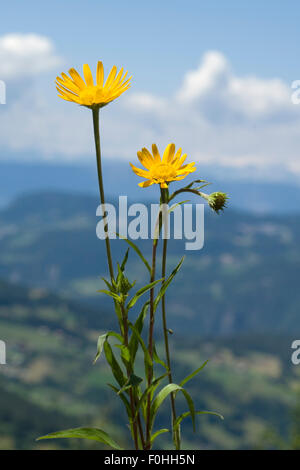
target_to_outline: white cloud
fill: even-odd
[[[148,93],[137,93],[132,95],[129,99],[126,99],[125,103],[129,109],[130,108],[135,111],[148,112],[159,112],[163,111],[167,103],[167,101],[161,98],[156,97]]]
[[[227,59],[219,52],[213,51],[205,54],[199,66],[185,74],[180,88],[173,96],[161,97],[148,92],[142,93],[127,92],[118,101],[103,109],[101,122],[104,156],[110,158],[121,158],[134,161],[137,149],[155,142],[162,148],[172,141],[183,148],[192,160],[204,165],[221,165],[234,169],[250,168],[270,176],[274,168],[300,175],[299,153],[300,107],[291,103],[291,86],[276,78],[267,79],[254,76],[239,77],[232,69]],[[94,150],[92,138],[91,117],[89,111],[76,105],[57,100],[53,86],[53,104],[48,101],[32,87],[32,92],[10,104],[0,107],[0,147],[20,151],[33,149],[40,158],[53,159],[94,159]],[[52,57],[51,64],[58,60],[50,41],[46,39],[51,47],[41,46],[43,59],[40,65],[30,68],[38,73],[47,69],[45,57]],[[15,65],[15,70],[23,71],[23,67]],[[37,46],[35,56],[39,55]],[[0,52],[2,42],[0,37]]]
[[[212,107],[223,114],[225,110],[227,117],[230,111],[233,117],[239,115],[248,118],[262,118],[291,108],[291,91],[280,79],[261,79],[255,76],[245,77],[241,77],[235,76],[226,58],[219,52],[212,51],[205,54],[202,62],[196,70],[189,72],[185,75],[181,89],[178,91],[177,96],[178,101],[189,106],[198,107],[199,111],[205,111],[207,106]]]
[[[61,63],[61,58],[55,52],[53,43],[46,37],[35,34],[22,34],[17,33],[13,34],[8,34],[0,37],[0,78],[3,80],[15,79],[34,76],[41,73],[52,69]]]
[[[152,109],[152,123],[158,131],[155,137],[164,145],[171,140],[184,147],[192,158],[204,164],[224,165],[239,168],[248,167],[265,168],[267,172],[276,165],[294,173],[300,168],[298,148],[300,124],[300,107],[291,103],[292,88],[277,78],[267,79],[254,76],[240,77],[234,74],[229,63],[221,53],[213,51],[205,54],[198,68],[185,74],[182,85],[175,95],[167,100],[154,96],[148,96],[148,102],[156,103]],[[140,117],[135,123],[138,128],[137,134],[142,141],[143,130],[145,136],[150,132],[145,130],[142,118],[142,101],[136,109]],[[145,106],[144,113],[149,124],[149,106]],[[136,96],[131,94],[130,100],[135,104]]]
[[[69,107],[61,103],[61,107],[56,107],[50,106],[48,101],[35,89],[27,89],[26,94],[19,99],[8,105],[0,107],[0,140],[2,148],[1,154],[5,157],[5,151],[2,149],[8,149],[14,152],[22,158],[22,151],[32,151],[32,155],[36,155],[36,158],[47,160],[56,159],[72,160],[77,157],[80,158],[87,153],[92,153],[93,147],[91,125],[91,116],[86,109],[77,107],[76,111],[72,113]],[[90,120],[86,118],[90,116]]]
[[[212,51],[205,54],[201,65],[195,70],[187,72],[184,78],[182,87],[177,94],[178,99],[182,102],[189,103],[201,98],[209,93],[215,93],[220,87],[222,90],[229,85],[228,84],[230,73],[228,64],[224,56],[220,52]]]

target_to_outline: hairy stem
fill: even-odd
[[[137,450],[139,450],[138,439],[137,422],[135,416],[135,400],[132,388],[129,389],[130,405],[132,420],[133,438],[136,451]],[[124,341],[125,346],[128,347],[128,320],[127,313],[125,309],[124,305],[121,305],[122,317],[123,321]],[[130,367],[128,366],[126,367],[127,371],[127,378],[129,379],[132,372]]]
[[[103,209],[103,213],[105,214],[105,200],[103,178],[102,173],[101,150],[100,142],[99,119],[99,108],[94,108],[92,111],[93,115],[93,119],[94,137],[95,142],[96,156],[98,176],[98,182],[99,186],[100,198]],[[111,279],[114,279],[114,273],[112,259],[110,244],[110,241],[108,233],[108,227],[107,222],[103,230],[106,232],[106,237],[105,237],[107,256],[109,271]]]
[[[96,155],[98,177],[98,181],[100,196],[101,203],[103,208],[103,213],[105,216],[105,199],[103,179],[102,169],[101,152],[100,138],[99,119],[99,107],[92,110],[93,116],[93,124]],[[112,258],[110,245],[110,241],[108,233],[108,227],[107,222],[104,227],[104,231],[107,233],[105,238],[107,257],[109,271],[111,280],[115,279],[114,278],[114,274]],[[128,322],[126,316],[123,311],[123,330],[125,344],[128,345]],[[132,416],[134,419],[135,411],[135,401],[132,390],[130,390],[130,396],[131,410]],[[136,420],[133,423],[133,430],[135,447],[138,451],[138,446],[137,427]],[[139,419],[139,428],[141,435],[141,442],[143,443],[144,439],[140,422],[140,416]],[[130,376],[130,371],[126,371],[128,372],[128,379]],[[122,329],[120,324],[121,333]]]
[[[161,300],[162,306],[162,314],[163,328],[165,348],[167,366],[168,368],[168,377],[169,383],[173,383],[172,373],[171,368],[171,364],[169,343],[167,323],[166,316],[166,300],[164,294]],[[162,279],[165,279],[166,273],[167,247],[168,241],[166,236],[163,241],[162,266]],[[172,417],[172,427],[173,427],[177,417],[176,412],[175,398],[175,394],[171,392],[170,396]],[[162,204],[168,204],[169,200],[169,196],[168,189],[161,188],[161,200]],[[178,429],[174,436],[174,443],[175,441],[176,450],[180,450],[180,433]]]
[[[154,323],[154,286],[150,291],[150,319],[149,330],[148,345],[148,349],[151,359],[153,359],[153,345]],[[151,398],[151,394],[148,394],[147,404],[146,425],[146,450],[149,450],[151,448],[151,444],[150,440],[151,440],[150,418]],[[150,282],[151,283],[155,281],[156,261],[156,255],[157,249],[158,239],[154,239],[153,243],[152,254],[152,264]],[[151,385],[153,377],[153,366],[150,368],[149,366],[148,381],[148,387]]]

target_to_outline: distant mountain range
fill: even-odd
[[[170,327],[183,333],[193,330],[195,335],[227,335],[244,332],[293,332],[300,335],[300,293],[298,286],[300,267],[299,241],[300,237],[300,215],[256,215],[229,209],[219,217],[207,209],[205,220],[205,247],[199,252],[187,252],[183,267],[168,294]],[[94,196],[74,195],[65,193],[43,192],[20,197],[0,212],[0,278],[35,287],[50,289],[79,302],[87,302],[95,308],[110,312],[111,306],[106,297],[96,293],[102,285],[101,277],[107,272],[104,243],[97,238],[95,232],[97,220],[94,212],[99,200]],[[135,254],[131,252],[128,268],[131,277],[140,281],[147,281],[147,273]],[[184,251],[183,241],[169,241],[169,270],[177,264]],[[125,242],[115,240],[112,244],[115,260],[121,260],[125,251]],[[137,242],[150,259],[150,244],[147,240]]]
[[[89,308],[84,308],[37,288],[26,288],[0,281],[0,337],[7,343],[7,364],[0,367],[0,449],[96,449],[103,448],[102,444],[81,440],[36,441],[37,437],[52,431],[85,425],[107,429],[117,442],[126,448],[130,445],[125,439],[126,417],[117,397],[110,393],[107,383],[115,383],[103,357],[93,366],[92,361],[95,354],[98,334],[107,331],[106,324],[110,314],[99,311],[102,328],[98,328],[99,320],[92,316]],[[217,410],[225,416],[224,422],[213,416],[197,417],[197,432],[193,433],[190,419],[184,422],[184,449],[239,449],[276,448],[279,444],[291,449],[292,443],[288,440],[293,418],[297,419],[297,400],[296,385],[299,381],[298,369],[290,362],[290,347],[293,336],[271,335],[239,335],[234,337],[199,339],[194,331],[186,337],[177,332],[171,337],[171,344],[173,349],[174,379],[177,383],[206,360],[210,359],[207,365],[188,386],[197,408]],[[157,428],[170,426],[167,402],[160,410]],[[161,448],[170,448],[171,436],[167,432],[160,443]],[[186,411],[186,403],[178,397],[178,411]],[[158,353],[163,357],[162,345],[158,341],[157,346]],[[137,366],[138,371],[142,369],[142,361]]]
[[[184,423],[185,449],[226,449],[295,448],[290,440],[293,422],[297,420],[299,404],[297,400],[298,368],[291,363],[291,342],[300,336],[299,246],[300,230],[300,215],[262,215],[229,209],[219,217],[207,209],[205,217],[205,244],[200,252],[186,252],[186,258],[174,284],[168,292],[168,323],[175,333],[170,337],[174,364],[174,380],[178,382],[208,359],[209,363],[188,387],[198,409],[214,409],[226,416],[223,422],[212,416],[199,418],[199,429],[193,434],[189,420]],[[124,433],[126,418],[115,397],[109,393],[107,383],[113,381],[103,358],[92,366],[98,335],[115,327],[114,314],[106,297],[96,292],[102,285],[101,275],[107,272],[104,245],[95,235],[97,196],[55,191],[43,191],[20,196],[0,211],[0,328],[0,338],[7,343],[7,364],[0,367],[0,449],[71,449],[102,448],[97,444],[65,440],[35,442],[38,436],[55,430],[85,425],[108,429],[117,442],[127,448]],[[146,280],[145,270],[134,253],[130,253],[128,271],[130,278],[142,282]],[[183,254],[183,241],[169,242],[169,272]],[[112,244],[115,259],[121,259],[126,249],[125,242],[115,240]],[[169,427],[168,408],[162,406],[159,427]],[[151,255],[149,241],[137,242],[147,256]],[[170,437],[166,432],[160,444],[164,448],[169,447]],[[163,358],[163,350],[158,336],[157,353]],[[178,409],[183,413],[185,404],[179,400]],[[160,313],[158,308],[156,321],[159,326]]]
[[[288,177],[284,175],[281,181],[277,178],[273,182],[271,176],[266,181],[259,175],[252,174],[246,177],[242,171],[232,170],[224,168],[200,165],[196,176],[215,183],[207,189],[211,192],[218,190],[229,192],[230,198],[230,206],[236,208],[261,213],[289,213],[300,212],[300,182],[295,178]],[[96,170],[93,165],[63,164],[12,163],[6,162],[0,162],[0,169],[1,191],[0,198],[0,205],[4,206],[21,193],[46,190],[88,193],[93,194],[98,193]],[[138,187],[138,177],[134,175],[126,162],[114,160],[110,161],[104,160],[105,181],[108,196],[115,196],[119,194],[127,195],[131,199],[149,199],[154,197],[155,191],[151,189],[146,191]]]

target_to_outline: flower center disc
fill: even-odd
[[[172,165],[163,163],[154,166],[151,171],[151,174],[152,178],[160,182],[167,181],[171,181],[176,178],[176,171],[173,167]]]
[[[103,87],[94,86],[92,87],[87,87],[81,91],[79,96],[82,102],[83,102],[90,105],[94,104],[101,103],[103,98]]]

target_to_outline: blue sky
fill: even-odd
[[[245,169],[253,168],[263,172],[291,172],[300,176],[300,163],[298,159],[298,139],[300,120],[300,108],[290,103],[291,83],[300,78],[298,58],[300,3],[295,0],[268,0],[260,1],[232,0],[188,1],[170,0],[144,2],[133,0],[127,1],[53,1],[49,2],[12,0],[1,6],[0,57],[0,79],[4,79],[7,85],[7,106],[0,106],[0,131],[1,159],[10,154],[16,159],[26,160],[29,153],[40,160],[85,161],[87,154],[92,158],[93,149],[90,140],[90,125],[86,110],[79,109],[57,99],[53,82],[56,75],[72,66],[80,68],[87,61],[94,69],[99,58],[108,70],[113,64],[126,67],[134,77],[131,91],[107,108],[103,122],[103,136],[107,156],[128,159],[141,146],[149,146],[154,140],[162,147],[171,140],[183,147],[197,160],[209,164]],[[13,72],[5,76],[7,63]],[[7,49],[7,37],[13,45]]]
[[[257,73],[264,77],[278,76],[287,80],[294,80],[298,73],[299,67],[298,57],[300,4],[297,0],[225,0],[162,0],[154,0],[147,2],[132,0],[126,2],[118,0],[110,1],[93,0],[69,1],[54,0],[50,2],[13,0],[1,4],[1,34],[16,32],[28,33],[32,32],[50,37],[54,42],[58,51],[71,64],[81,65],[83,61],[94,63],[100,56],[109,67],[115,63],[125,64],[134,74],[137,89],[145,88],[164,93],[174,89],[179,85],[183,72],[197,65],[201,56],[206,50],[215,49],[224,53],[229,59],[235,70],[242,74]]]

